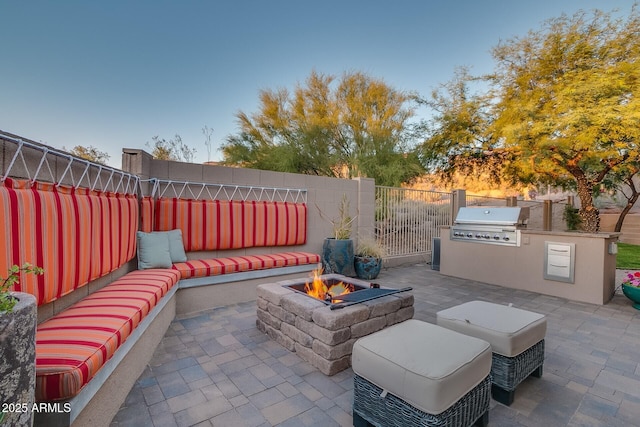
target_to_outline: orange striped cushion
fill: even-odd
[[[74,188],[44,183],[7,179],[0,187],[0,241],[5,242],[0,247],[0,275],[13,265],[21,265],[27,262],[45,269],[44,275],[24,275],[14,289],[35,295],[39,305],[53,301],[118,268],[135,256],[135,235],[138,225],[138,205],[136,196],[92,191],[82,188]]]
[[[142,198],[140,202],[140,231],[147,232],[147,233],[153,231],[154,206],[155,208],[154,202],[152,198],[147,196]]]
[[[315,264],[320,262],[320,256],[316,254],[304,252],[284,252],[264,255],[251,255],[219,258],[200,260],[190,260],[186,262],[173,264],[173,269],[179,271],[182,279],[211,276],[231,273],[280,267],[311,264]]]
[[[154,215],[153,231],[168,231],[178,228],[182,230],[185,251],[220,250],[254,247],[300,245],[306,243],[307,225],[307,205],[302,203],[242,201],[198,200],[171,198],[160,198],[156,200],[153,213],[150,209],[143,208],[143,225],[145,222],[144,215]]]
[[[38,325],[36,336],[36,400],[41,401],[51,401],[71,398],[79,392],[115,352],[148,313],[179,280],[179,274],[175,270],[163,269],[134,271],[86,297],[63,312]]]

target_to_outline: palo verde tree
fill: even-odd
[[[165,139],[155,135],[152,139],[152,143],[148,141],[146,145],[152,149],[151,155],[156,159],[161,160],[165,160],[187,162],[193,162],[196,153],[196,149],[190,147],[183,142],[180,135],[176,134],[173,139]]]
[[[582,11],[571,17],[563,16],[546,22],[543,31],[529,32],[528,36],[501,44],[492,51],[497,63],[496,73],[492,77],[498,101],[495,107],[496,114],[492,130],[500,136],[506,150],[512,153],[512,165],[519,174],[554,180],[573,179],[581,204],[580,213],[583,230],[595,232],[599,230],[599,214],[593,202],[593,194],[608,176],[628,163],[637,161],[640,132],[640,16],[635,6],[627,19],[613,19],[611,15],[596,10],[590,17]]]
[[[423,172],[412,146],[410,119],[414,116],[412,96],[396,91],[382,81],[358,72],[345,73],[338,82],[334,77],[314,72],[307,78],[305,87],[298,85],[291,95],[286,89],[260,91],[260,112],[250,116],[242,112],[237,114],[240,132],[229,137],[222,148],[225,164],[270,170],[348,178],[360,176],[374,178],[379,185],[396,185],[409,181]]]
[[[483,79],[490,84],[488,91],[469,102],[462,92],[450,91],[451,98],[466,106],[461,112],[450,108],[445,115],[437,116],[432,130],[442,131],[449,142],[439,149],[433,132],[425,144],[426,159],[431,159],[438,153],[459,164],[470,158],[477,165],[492,168],[503,179],[522,182],[545,182],[563,186],[574,185],[581,202],[580,214],[583,230],[593,232],[599,229],[599,216],[592,197],[607,180],[625,180],[625,172],[634,170],[628,165],[639,160],[640,114],[640,19],[637,7],[625,18],[614,19],[612,14],[595,11],[590,14],[579,12],[571,17],[565,15],[545,22],[540,31],[531,31],[524,37],[507,40],[491,50],[496,63],[495,72]],[[459,138],[452,132],[451,123],[465,128],[470,135],[467,139]],[[463,77],[461,87],[472,80]],[[473,123],[476,118],[480,126],[470,126],[467,122]]]
[[[62,147],[63,150],[68,152],[73,155],[92,162],[105,165],[111,156],[107,153],[102,151],[91,145],[87,146],[77,145],[70,150],[68,150],[64,147]]]

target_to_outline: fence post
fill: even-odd
[[[462,189],[457,189],[452,191],[451,196],[451,219],[450,223],[453,224],[457,215],[458,211],[460,207],[466,207],[466,190]]]
[[[510,196],[506,198],[506,206],[509,207],[516,207],[517,205],[517,197],[515,196]]]
[[[552,229],[553,217],[553,210],[552,201],[550,200],[544,200],[543,211],[543,230],[546,231],[551,231]]]

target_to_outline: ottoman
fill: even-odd
[[[354,426],[453,426],[487,425],[490,395],[491,348],[486,341],[461,334],[426,322],[411,319],[359,339],[354,343],[352,355],[352,366],[354,373],[354,391],[353,414]]]
[[[531,375],[539,378],[542,374],[544,358],[544,339],[546,332],[546,319],[544,315],[539,314],[509,306],[480,301],[473,301],[441,311],[437,313],[437,325],[490,342],[492,349],[492,395],[495,400],[508,406],[513,402],[516,386]]]

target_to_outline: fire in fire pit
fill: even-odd
[[[383,289],[377,284],[364,282],[360,280],[348,280],[322,276],[322,268],[313,271],[313,279],[304,283],[297,283],[284,286],[329,305],[332,310],[367,301],[400,292],[405,292],[413,288],[391,289]]]
[[[288,286],[292,289],[329,304],[343,301],[338,297],[357,291],[367,289],[367,287],[331,278],[322,278],[322,268],[313,271],[313,277],[311,281],[303,284],[296,284]]]

